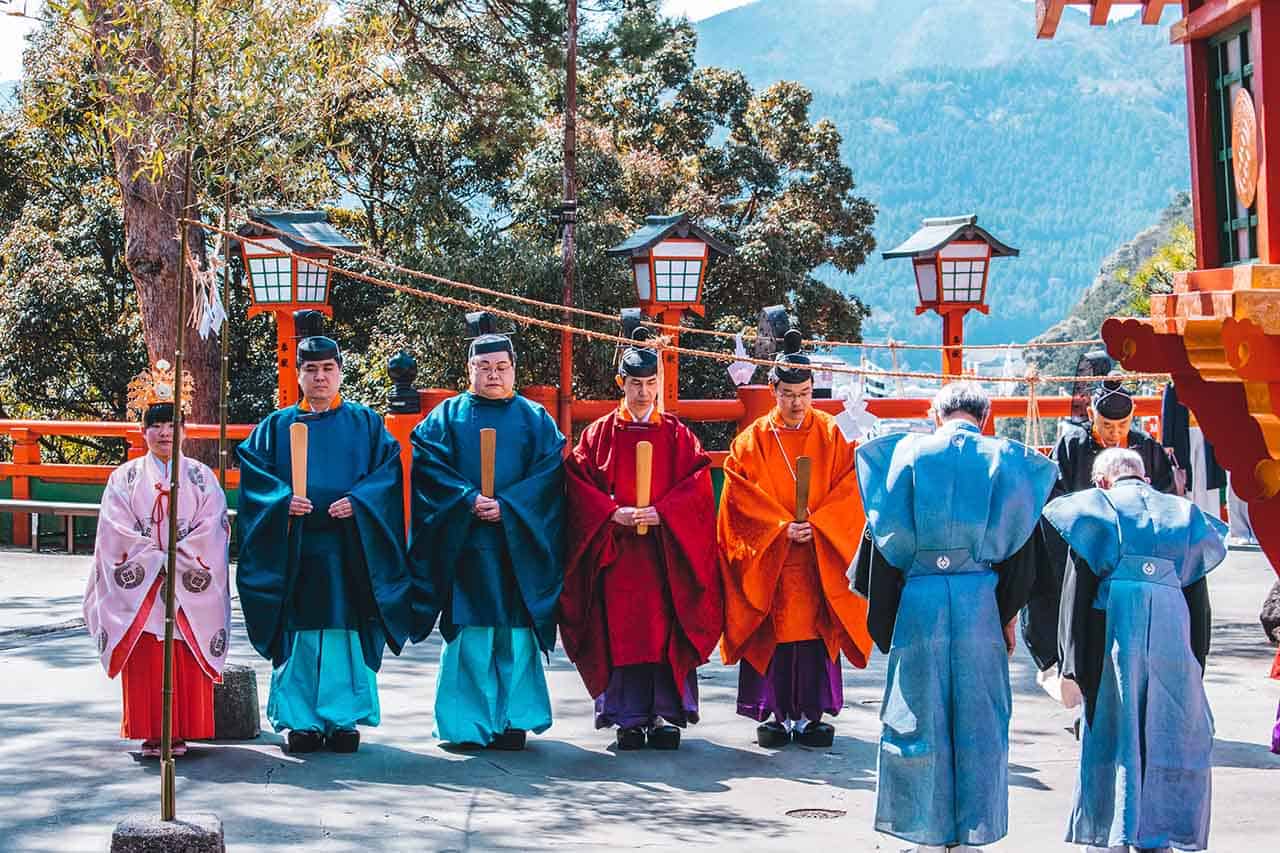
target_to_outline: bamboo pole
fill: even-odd
[[[227,425],[228,421],[229,371],[230,282],[231,272],[230,258],[231,239],[223,237],[224,256],[223,261],[223,306],[225,317],[220,336],[219,436],[218,442],[219,476],[220,487],[225,491],[226,487],[227,455]],[[230,230],[231,187],[228,173],[224,178],[225,186],[224,195],[223,226],[224,230]]]
[[[184,222],[179,229],[178,289],[176,313],[177,324],[174,358],[174,432],[171,461],[168,511],[167,566],[164,589],[165,601],[165,629],[163,663],[161,765],[161,821],[173,821],[176,816],[176,778],[172,747],[173,700],[174,696],[173,671],[176,594],[175,584],[177,555],[178,507],[181,463],[183,368],[186,316],[187,255],[189,227]],[[197,64],[198,4],[198,0],[192,5],[190,73],[187,112],[187,149],[185,163],[182,219],[190,219],[191,213],[194,147],[190,136],[194,127],[194,107]]]

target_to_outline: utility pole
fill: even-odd
[[[563,201],[561,209],[562,241],[562,306],[572,308],[575,267],[574,233],[576,222],[576,72],[578,29],[577,0],[566,0],[567,23],[566,32],[566,67],[564,113],[563,170]],[[558,399],[558,420],[560,429],[566,438],[566,449],[573,446],[573,333],[565,330],[561,335],[560,383]],[[572,325],[573,319],[570,311],[564,313],[564,325]]]

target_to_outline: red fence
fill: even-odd
[[[11,481],[11,496],[16,499],[30,499],[32,480],[101,485],[105,484],[113,466],[45,463],[41,459],[39,439],[49,436],[102,437],[125,438],[130,459],[146,452],[140,426],[132,423],[76,421],[34,421],[0,420],[0,434],[8,435],[13,443],[13,461],[0,462],[0,482]],[[769,386],[743,386],[733,399],[681,400],[674,413],[690,422],[734,422],[741,429],[770,410],[775,402]],[[386,416],[387,427],[401,443],[406,467],[410,457],[408,434],[427,412],[456,392],[442,389],[427,389],[420,392],[422,413]],[[911,399],[869,399],[868,410],[881,419],[926,419],[931,400],[915,398]],[[1027,397],[997,397],[992,400],[992,419],[986,429],[993,434],[997,418],[1025,418],[1028,405]],[[615,409],[617,400],[575,400],[572,405],[574,422],[588,422]],[[1066,397],[1038,397],[1039,415],[1049,421],[1070,415],[1071,399]],[[559,393],[554,386],[529,386],[522,393],[554,412]],[[186,440],[217,440],[219,430],[216,425],[188,424],[185,429]],[[14,513],[14,543],[20,545],[29,545],[29,515]],[[1156,397],[1135,398],[1137,416],[1159,416],[1161,401]],[[227,437],[234,442],[248,436],[253,425],[235,424],[227,427]],[[821,400],[814,402],[818,408],[835,414],[842,410],[841,400]],[[233,468],[227,471],[227,485],[230,490],[239,486],[238,471]],[[711,451],[716,466],[722,464],[726,451]]]

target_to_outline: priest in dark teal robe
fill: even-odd
[[[413,640],[425,639],[437,621],[444,641],[435,704],[436,735],[446,742],[522,750],[528,730],[539,734],[551,726],[552,712],[541,656],[554,648],[557,604],[563,581],[562,550],[564,507],[562,456],[565,440],[544,407],[514,394],[515,352],[509,337],[488,333],[473,340],[469,354],[470,390],[436,407],[413,431],[413,487],[410,562],[416,585]],[[496,429],[493,498],[482,495],[480,429]]]
[[[298,344],[299,379],[304,400],[267,416],[238,448],[241,470],[237,523],[240,547],[237,586],[251,644],[273,665],[267,716],[276,731],[288,730],[289,752],[310,752],[327,745],[334,752],[354,752],[359,746],[359,725],[378,726],[380,713],[375,675],[386,647],[398,654],[409,631],[411,609],[410,584],[405,558],[403,478],[399,446],[375,411],[341,397],[342,356],[336,343],[327,337],[309,336]],[[290,426],[296,422],[308,425],[307,497],[292,493]]]

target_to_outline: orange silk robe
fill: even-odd
[[[855,667],[865,667],[872,643],[867,627],[867,601],[850,591],[846,572],[856,553],[865,521],[854,466],[854,446],[845,440],[832,416],[813,409],[798,429],[786,429],[775,410],[736,436],[724,465],[725,478],[717,524],[721,567],[725,590],[725,630],[721,648],[722,660],[731,665],[744,658],[760,673],[766,672],[777,643],[821,638],[833,661],[841,650]],[[795,517],[795,460],[803,454],[813,460],[808,508],[814,541],[802,545],[790,542],[785,530]]]

